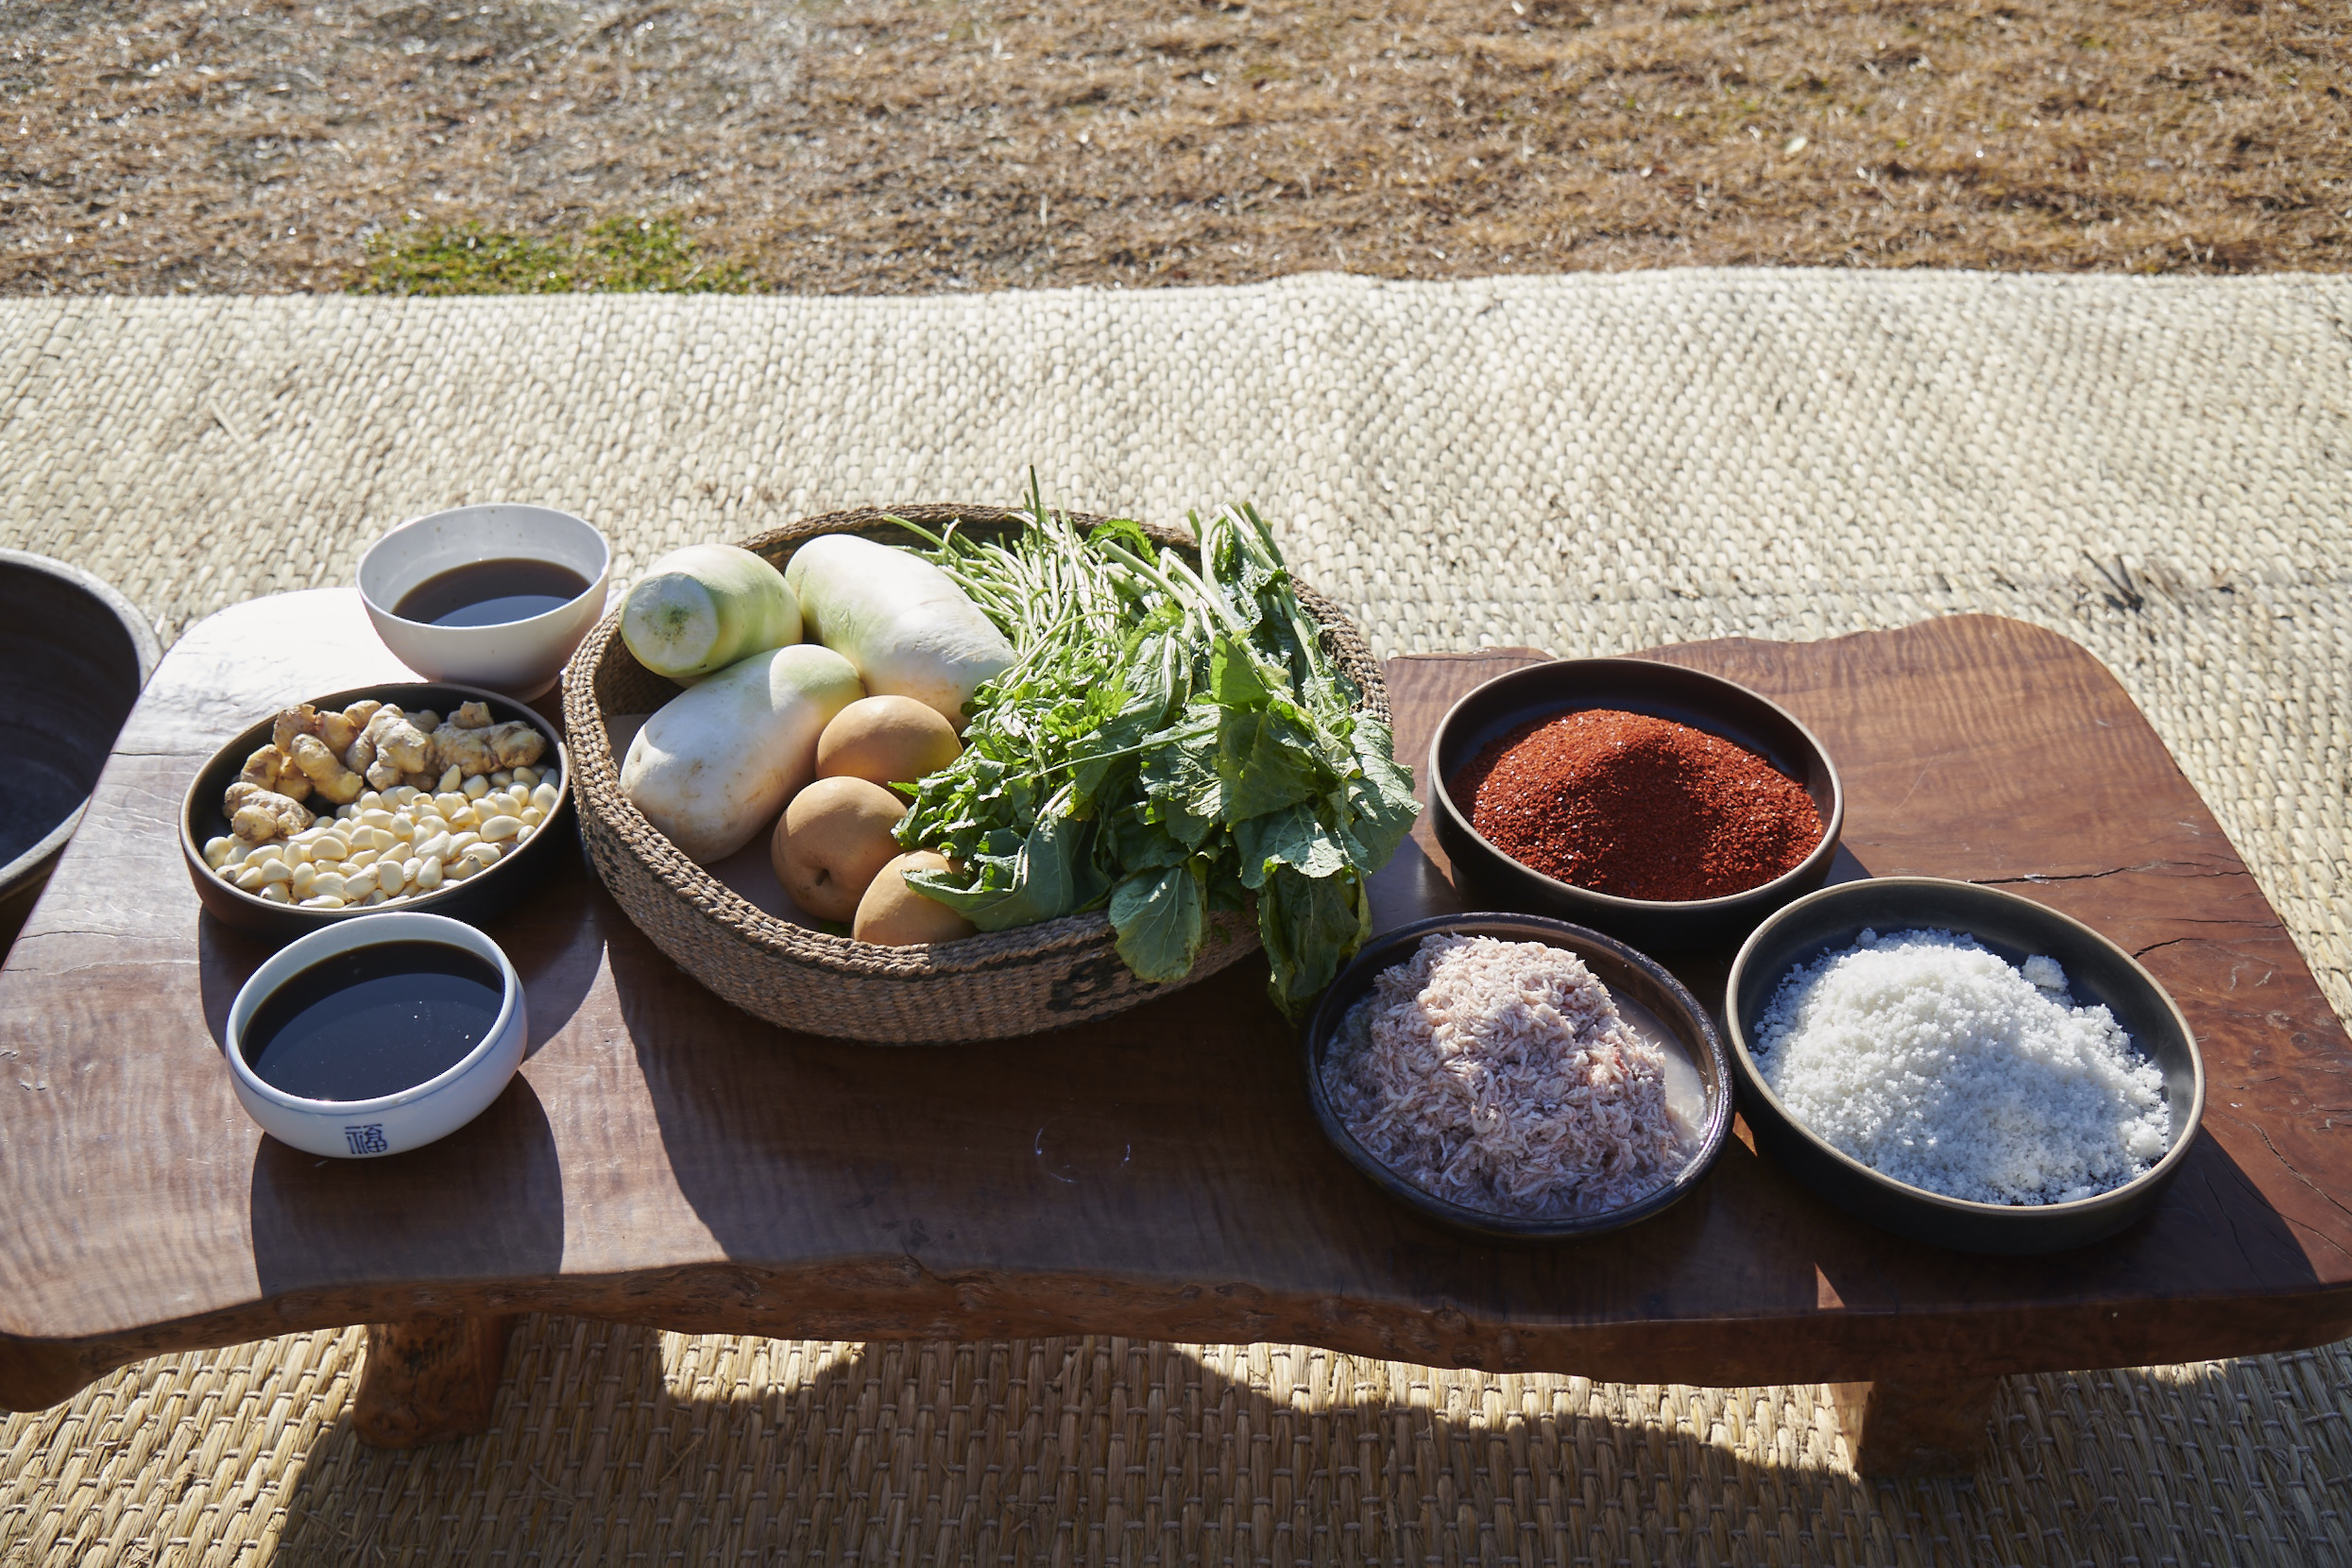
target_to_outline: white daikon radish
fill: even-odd
[[[795,597],[775,567],[752,553],[731,545],[705,544],[685,547],[661,557],[629,592],[622,613],[621,635],[633,655],[649,669],[671,679],[690,680],[727,667],[753,654],[802,640],[802,615]]]
[[[755,654],[690,688],[652,715],[631,741],[620,775],[623,793],[647,819],[692,861],[707,864],[725,858],[770,826],[788,799],[812,777],[817,740],[831,718],[865,693],[849,660],[825,647],[803,643]]]
[[[961,732],[966,725],[965,705],[979,687],[1012,665],[1015,653],[1000,632],[943,571],[914,554],[855,536],[826,534],[798,548],[784,572],[801,605],[806,635],[844,656],[857,670],[869,694],[908,696],[935,709]]]

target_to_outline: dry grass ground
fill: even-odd
[[[740,264],[759,285],[815,292],[1236,281],[1332,266],[1395,277],[1710,264],[2223,271],[2352,266],[2352,13],[2338,0],[1961,0],[1945,4],[1772,0],[1720,9],[1552,0],[844,0],[844,4],[366,3],[0,2],[0,291],[327,290],[354,284],[398,238],[479,222],[488,233],[559,241],[618,217],[674,216],[712,266]]]

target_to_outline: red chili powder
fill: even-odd
[[[1824,825],[1806,790],[1757,756],[1730,741],[1672,721],[1614,710],[1585,710],[1524,724],[1490,744],[1448,783],[1457,803],[1471,803],[1475,830],[1511,858],[1545,875],[1594,891],[1628,898],[1682,901],[1726,896],[1761,885],[1797,867],[1820,842]]]

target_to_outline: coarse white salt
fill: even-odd
[[[1935,929],[1883,934],[1865,929],[1852,946],[1789,973],[1761,1017],[1756,1060],[1764,1082],[1798,1120],[1833,1147],[1899,1182],[1951,1197],[1987,1203],[2043,1204],[2081,1200],[2115,1188],[2149,1169],[2169,1146],[2170,1123],[2160,1070],[2138,1052],[2105,1006],[2075,1007],[2061,965],[2040,954],[2015,967],[1968,936]]]
[[[1437,933],[1423,939],[1411,959],[1380,972],[1370,994],[1348,1012],[1323,1066],[1324,1082],[1343,1126],[1375,1159],[1423,1190],[1471,1208],[1510,1217],[1569,1217],[1620,1208],[1669,1183],[1686,1162],[1689,1146],[1667,1103],[1662,1052],[1625,1023],[1606,987],[1575,953],[1547,945]]]

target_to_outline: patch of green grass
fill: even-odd
[[[416,296],[533,294],[579,292],[742,293],[756,289],[756,282],[740,265],[704,259],[675,218],[613,218],[603,220],[586,233],[539,236],[485,230],[477,221],[453,228],[412,228],[376,235],[366,243],[366,273],[350,286],[354,293]]]

